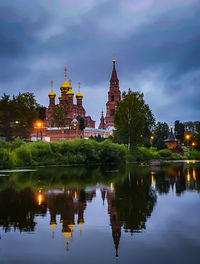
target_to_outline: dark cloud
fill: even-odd
[[[122,91],[130,88],[143,91],[146,99],[158,120],[172,122],[176,119],[185,120],[198,120],[200,115],[199,104],[200,92],[199,88],[200,80],[200,36],[199,29],[200,19],[199,15],[200,7],[199,1],[191,0],[177,0],[164,2],[160,0],[132,1],[126,0],[122,1],[106,0],[100,2],[95,0],[81,1],[54,1],[50,0],[36,1],[19,0],[12,2],[2,0],[0,4],[0,80],[1,94],[5,92],[10,94],[25,91],[34,92],[40,104],[48,104],[48,95],[50,80],[54,80],[56,93],[60,94],[59,87],[63,80],[63,68],[67,66],[69,76],[72,80],[73,88],[76,93],[78,80],[81,82],[84,95],[84,104],[87,111],[98,121],[100,112],[105,106],[109,84],[109,80],[112,68],[112,59],[114,55],[117,60],[117,70]]]

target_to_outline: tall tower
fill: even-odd
[[[116,102],[117,102],[121,100],[121,93],[119,87],[119,82],[115,66],[115,60],[113,60],[113,68],[111,77],[110,82],[110,88],[108,94],[108,100],[106,104],[106,119],[105,117],[106,128],[115,126],[114,125],[114,121],[113,119],[116,107]]]

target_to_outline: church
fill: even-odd
[[[39,139],[46,141],[57,141],[66,139],[67,140],[72,140],[78,138],[83,138],[87,139],[92,136],[94,137],[99,135],[102,137],[106,138],[112,135],[114,128],[114,121],[113,119],[116,108],[117,102],[121,100],[121,93],[119,87],[119,81],[117,75],[115,63],[117,61],[113,60],[113,67],[111,76],[110,81],[110,85],[108,93],[108,100],[106,104],[106,114],[105,118],[102,111],[99,127],[95,129],[95,121],[91,117],[86,115],[86,111],[83,105],[83,96],[80,91],[80,82],[78,85],[78,92],[76,95],[76,104],[74,101],[74,93],[72,87],[71,80],[67,81],[67,68],[64,69],[65,75],[64,83],[60,84],[60,89],[61,93],[58,97],[58,103],[56,103],[56,95],[53,89],[53,81],[51,81],[51,92],[48,94],[49,98],[49,105],[46,111],[46,118],[43,125],[37,126],[37,124],[35,125],[34,130],[31,136],[31,141],[36,141]],[[56,127],[52,116],[55,107],[61,107],[67,109],[66,114],[66,123],[67,125],[63,128]],[[80,118],[84,119],[85,128],[82,132],[79,128],[79,122]]]

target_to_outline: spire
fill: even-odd
[[[100,123],[98,129],[105,129],[105,124],[103,112],[102,110],[102,114],[100,119]]]
[[[65,81],[67,81],[67,68],[65,66],[64,70],[65,74]]]
[[[117,81],[118,82],[119,81],[117,75],[115,65],[116,60],[114,58],[113,60],[113,68],[111,77],[110,82],[112,83]]]

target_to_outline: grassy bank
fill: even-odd
[[[148,161],[152,159],[167,160],[196,159],[200,159],[200,152],[196,151],[189,151],[189,156],[187,157],[172,153],[169,149],[165,149],[158,151],[154,148],[150,148],[140,147],[136,150],[128,153],[126,146],[112,143],[109,140],[99,143],[93,140],[76,140],[72,141],[50,142],[52,143],[37,141],[39,142],[24,143],[19,140],[16,140],[12,143],[0,142],[0,169],[8,169],[20,167],[45,166],[54,165],[62,165],[85,164],[106,164],[119,163]]]
[[[143,161],[148,161],[152,159],[163,160],[182,160],[193,159],[200,160],[200,152],[198,151],[192,151],[188,150],[188,152],[189,156],[184,156],[174,153],[170,150],[168,149],[164,149],[157,151],[157,149],[152,147],[152,148],[139,147],[138,149],[127,155],[127,160],[130,161],[136,161],[140,162]]]
[[[100,164],[105,164],[125,162],[126,156],[127,151],[125,146],[117,144],[112,143],[108,140],[101,143],[98,143],[92,140],[76,140],[72,141],[50,142],[52,143],[37,141],[39,142],[25,143],[15,142],[11,144],[9,143],[1,143],[0,150],[0,168],[8,168],[23,167],[40,166],[57,165],[80,164],[93,164],[91,163]]]

